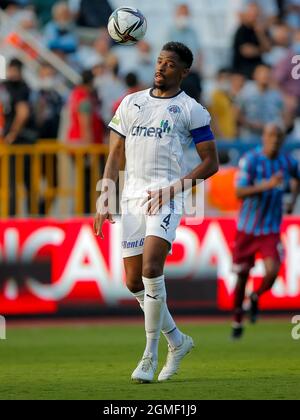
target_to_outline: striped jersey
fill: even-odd
[[[185,159],[185,152],[193,141],[196,144],[214,139],[210,126],[211,117],[206,109],[182,91],[170,98],[157,97],[152,94],[153,89],[149,89],[126,96],[123,100],[109,125],[109,127],[124,138],[126,159],[125,182],[122,199],[141,198],[147,196],[147,190],[155,190],[159,188],[166,187],[178,180],[187,174]]]
[[[283,173],[283,180],[282,184],[271,190],[244,199],[239,216],[238,225],[238,230],[255,236],[266,235],[273,233],[279,233],[283,215],[283,195],[288,191],[291,179],[295,179],[300,180],[300,172],[298,162],[288,154],[281,152],[276,158],[272,160],[265,156],[263,152],[263,148],[260,147],[246,154],[241,160],[239,166],[240,167],[237,179],[237,187],[244,187],[253,186],[271,178],[271,177],[279,172]]]

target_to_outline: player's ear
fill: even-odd
[[[190,68],[184,68],[182,73],[182,77],[185,78],[187,77],[190,72]]]

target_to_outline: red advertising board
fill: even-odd
[[[46,314],[57,313],[62,305],[72,307],[118,305],[132,298],[125,286],[125,279],[121,255],[120,238],[120,224],[112,225],[106,224],[104,229],[105,239],[101,240],[95,237],[92,230],[92,219],[76,219],[61,221],[50,220],[20,220],[0,222],[0,313],[4,315],[13,314]],[[201,225],[189,220],[183,220],[177,232],[177,238],[173,248],[173,254],[167,259],[166,274],[169,281],[176,280],[188,281],[192,279],[196,281],[204,276],[207,271],[216,266],[218,277],[218,297],[217,307],[222,310],[230,310],[236,279],[231,270],[232,262],[231,252],[236,226],[233,218],[223,218],[219,219],[206,219]],[[300,218],[287,218],[284,222],[282,236],[286,252],[286,258],[275,286],[262,300],[262,309],[271,310],[286,310],[300,308]],[[8,276],[6,267],[16,267],[20,264],[32,266],[37,262],[48,262],[47,271],[49,281],[28,272],[20,285],[19,277],[12,272]],[[263,275],[263,265],[258,255],[257,263],[251,274],[249,289],[260,282]]]

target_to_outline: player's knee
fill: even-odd
[[[131,283],[127,282],[126,284],[129,291],[134,294],[137,293],[142,292],[140,291],[144,290],[144,286],[143,283],[139,284],[139,285],[136,283]]]
[[[143,286],[142,278],[134,276],[127,276],[126,281],[126,285],[128,289],[131,293],[137,293],[143,290],[144,290],[144,284]]]
[[[279,273],[279,269],[276,267],[271,267],[273,268],[269,268],[266,272],[266,277],[271,280],[275,281]]]
[[[163,273],[163,269],[160,265],[153,261],[154,262],[151,261],[147,262],[143,265],[143,277],[150,278],[155,278],[161,276]]]

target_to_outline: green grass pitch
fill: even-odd
[[[85,399],[110,400],[123,399],[127,400],[196,399],[300,399],[300,341],[293,341],[291,337],[292,325],[287,321],[267,321],[248,327],[243,341],[234,343],[229,340],[230,323],[205,323],[200,320],[198,325],[180,324],[181,329],[193,336],[197,347],[184,361],[180,372],[173,380],[163,384],[157,383],[143,385],[131,383],[130,376],[140,357],[144,346],[144,336],[143,325],[122,325],[121,320],[119,326],[71,326],[16,328],[7,329],[7,341],[0,341],[0,399]],[[160,368],[163,364],[166,354],[166,344],[163,337],[160,346]]]

